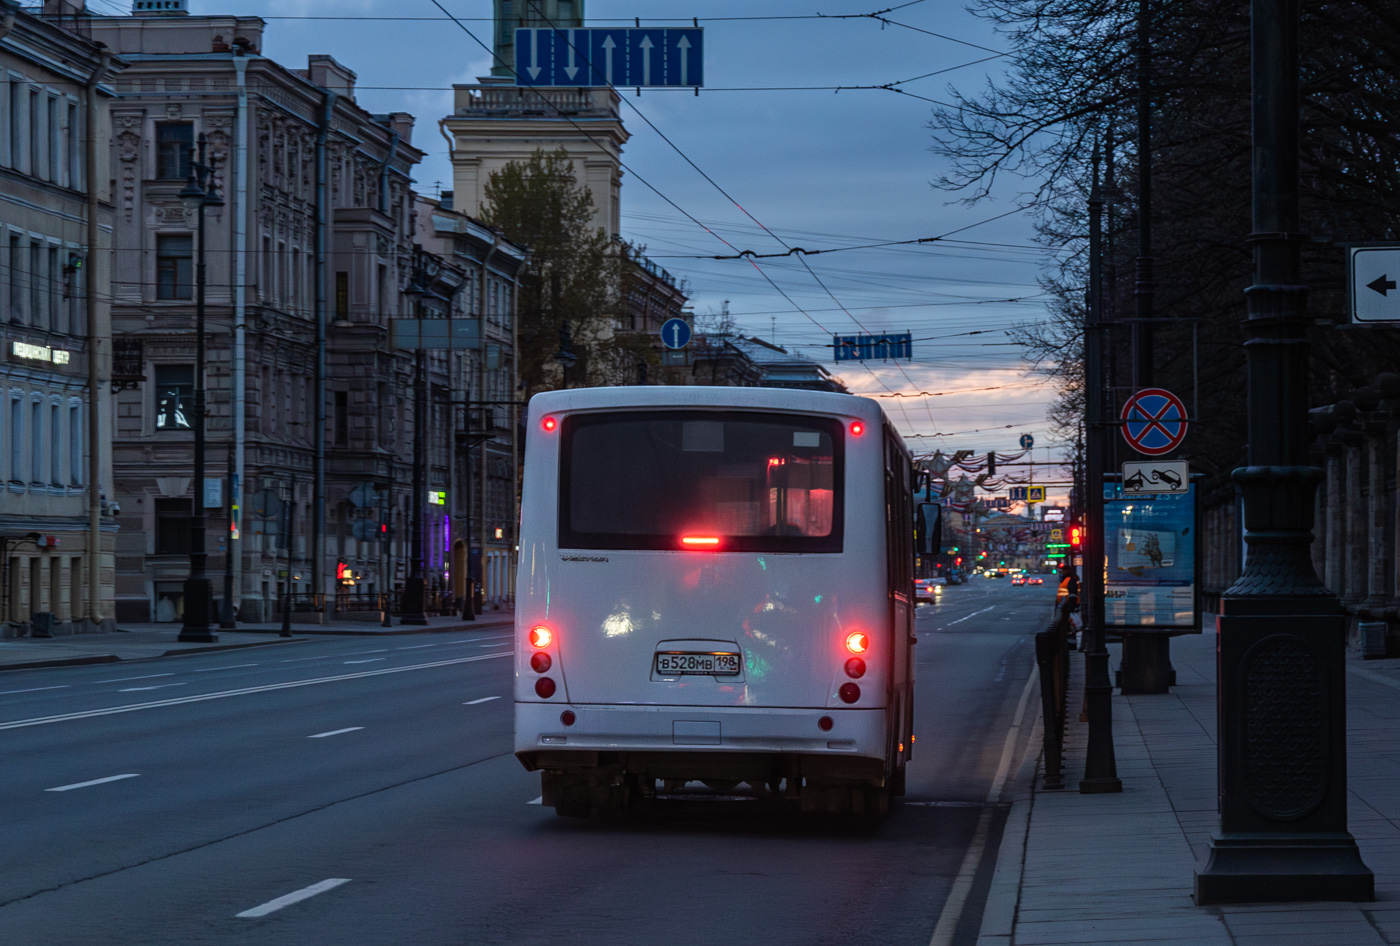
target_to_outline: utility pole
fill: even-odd
[[[1135,287],[1136,317],[1132,325],[1133,387],[1136,392],[1153,385],[1153,333],[1155,282],[1152,236],[1152,170],[1151,133],[1153,81],[1151,55],[1151,0],[1139,0],[1137,31],[1138,100],[1137,104],[1138,132],[1137,155],[1139,180],[1138,209],[1139,248],[1135,264],[1136,274]],[[1165,694],[1176,680],[1170,661],[1170,637],[1160,632],[1124,632],[1123,637],[1121,684],[1124,694]]]
[[[1194,894],[1197,904],[1374,899],[1374,878],[1347,829],[1345,613],[1338,599],[1316,576],[1310,555],[1316,487],[1323,473],[1309,465],[1307,287],[1301,283],[1299,189],[1298,0],[1251,0],[1253,221],[1254,283],[1247,289],[1246,350],[1248,370],[1248,463],[1232,474],[1243,495],[1246,554],[1242,575],[1223,593],[1218,620],[1218,744],[1219,830],[1212,836],[1206,865],[1195,873]]]
[[[1104,408],[1105,394],[1102,264],[1102,221],[1103,199],[1099,182],[1097,147],[1093,159],[1093,177],[1089,201],[1089,286],[1084,335],[1085,367],[1085,456],[1082,501],[1086,528],[1083,549],[1081,612],[1084,620],[1085,703],[1088,726],[1085,773],[1080,783],[1080,793],[1121,793],[1123,784],[1116,774],[1116,761],[1112,733],[1112,690],[1104,620],[1104,546],[1103,483],[1108,433]]]

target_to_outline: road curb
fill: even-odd
[[[1019,905],[1030,819],[1035,799],[1035,778],[1039,769],[1040,751],[1031,751],[1042,741],[1043,727],[1041,717],[1036,714],[1025,756],[1017,773],[1017,786],[1025,786],[1025,796],[1012,801],[997,853],[994,871],[985,901],[976,946],[1011,946]]]
[[[101,655],[83,655],[67,658],[55,658],[14,663],[0,664],[0,672],[12,670],[34,669],[76,665],[102,664],[123,661],[120,656],[108,654]]]

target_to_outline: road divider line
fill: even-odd
[[[149,691],[162,688],[185,686],[189,684],[186,682],[173,683],[147,686],[132,688],[122,688],[117,692],[134,692]]]
[[[100,683],[125,682],[171,676],[173,672],[160,673],[131,677],[99,680],[93,682]]]
[[[360,726],[350,727],[319,733],[308,736],[307,738],[318,739],[342,734],[362,730],[366,727]]]
[[[507,646],[511,646],[511,641],[504,641],[503,642],[483,644],[479,645],[482,648],[486,648]]]
[[[5,695],[23,693],[36,692],[55,689],[68,688],[69,684],[52,686],[32,688],[8,691],[0,691],[0,695]]]
[[[374,676],[428,669],[513,656],[505,653],[488,654],[449,659],[421,664],[372,670],[208,693],[148,702],[96,709],[65,714],[4,722],[0,722],[0,731],[145,710],[179,706],[197,702],[270,692],[285,689],[366,678]]]
[[[236,914],[236,918],[257,918],[262,917],[350,882],[349,878],[330,878]]]
[[[46,789],[44,791],[53,792],[64,792],[137,777],[140,775],[136,773],[130,773],[112,776]]]
[[[930,946],[950,946],[972,891],[973,884],[986,851],[994,805],[999,799],[1008,776],[1015,753],[1016,742],[1023,722],[1030,695],[1037,681],[1037,669],[1033,669],[1023,688],[1013,720],[1005,738],[998,768],[986,798],[987,804],[979,817],[971,842],[949,893],[930,941]]]
[[[462,705],[476,705],[495,700],[500,699],[500,696],[488,696],[463,703]]]
[[[962,618],[952,621],[945,625],[943,625],[944,628],[960,623],[978,615],[994,609],[996,605],[993,605],[972,613]]]
[[[360,660],[349,660],[343,662],[347,665],[366,664],[366,663],[382,661],[388,659],[383,657],[377,657],[375,658],[371,658]]]
[[[256,663],[248,663],[239,665],[230,665],[211,668],[205,668],[193,670],[192,672],[213,672],[223,670],[242,668],[253,667],[260,665]]]

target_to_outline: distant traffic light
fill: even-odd
[[[1078,525],[1071,525],[1069,535],[1070,545],[1073,550],[1078,551],[1082,549],[1084,533],[1083,527]]]
[[[996,456],[995,452],[989,451],[987,454],[988,475],[996,475]]]

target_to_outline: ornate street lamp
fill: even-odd
[[[210,629],[212,587],[206,573],[207,555],[205,547],[206,517],[204,509],[205,489],[205,305],[206,268],[205,255],[205,209],[222,207],[224,202],[215,185],[212,160],[206,161],[207,137],[201,132],[197,142],[197,159],[191,161],[189,178],[179,195],[188,209],[196,213],[197,233],[195,284],[196,319],[196,362],[194,375],[193,448],[195,502],[191,526],[190,575],[184,584],[184,621],[178,639],[182,641],[213,642],[219,638]]]

